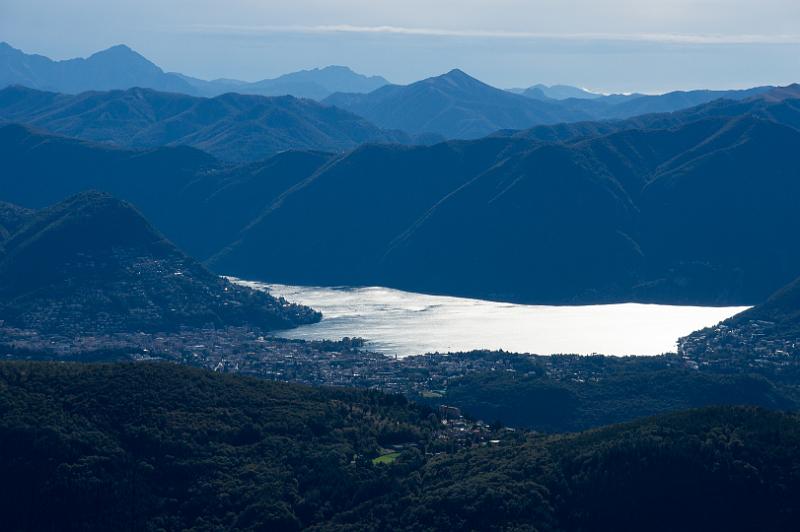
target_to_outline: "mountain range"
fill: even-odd
[[[253,83],[224,79],[207,81],[180,74],[168,73],[124,45],[115,46],[84,59],[53,61],[42,56],[29,55],[0,42],[0,86],[19,85],[40,90],[73,94],[89,91],[125,90],[138,87],[193,96],[216,97],[228,93],[311,98],[351,111],[384,129],[401,130],[412,135],[432,135],[426,141],[439,137],[470,139],[491,134],[499,130],[531,128],[538,125],[570,122],[624,119],[647,113],[670,112],[720,99],[742,100],[769,91],[773,87],[760,87],[743,90],[715,91],[709,90],[679,91],[658,95],[629,94],[599,95],[575,87],[535,85],[527,89],[501,90],[474,79],[458,69],[405,86],[391,85],[380,76],[366,77],[340,66],[302,71]],[[287,125],[297,121],[299,132],[270,131],[277,139],[265,142],[282,145],[292,140],[318,137],[320,132],[307,130],[305,120],[314,123],[318,111],[296,104],[288,111]],[[249,128],[263,131],[265,117],[253,112]],[[345,132],[339,143],[328,140],[329,148],[318,145],[318,149],[334,149],[354,136]],[[312,142],[307,140],[290,145],[303,150]],[[330,137],[342,132],[332,128],[324,133]],[[223,130],[231,124],[221,119]],[[254,150],[259,155],[265,150]]]
[[[0,90],[0,121],[24,123],[46,131],[122,147],[139,148],[182,145],[196,147],[224,160],[249,161],[263,159],[282,151],[293,149],[320,150],[335,152],[346,151],[364,143],[410,143],[416,140],[427,142],[437,139],[414,139],[403,132],[381,130],[364,119],[341,109],[290,96],[268,97],[230,93],[212,98],[197,97],[138,88],[68,95],[41,91],[20,86],[13,86]]]
[[[616,123],[585,123],[467,141],[454,141],[423,147],[367,145],[342,155],[291,151],[251,165],[227,166],[196,150],[178,147],[132,152],[38,134],[15,125],[0,129],[0,148],[7,166],[2,178],[3,199],[28,207],[41,207],[88,188],[104,189],[137,205],[169,238],[220,273],[299,284],[376,284],[425,291],[544,303],[636,301],[706,304],[756,304],[800,273],[800,253],[787,244],[800,223],[793,201],[799,191],[800,160],[792,147],[800,141],[797,100],[769,93],[767,97],[738,101],[717,101],[680,113],[648,116]],[[793,96],[791,86],[780,93]],[[536,138],[564,138],[556,142]]]
[[[298,98],[310,98],[320,100],[335,92],[368,92],[389,83],[379,76],[368,77],[356,73],[346,67],[334,66],[291,73],[272,79],[250,82],[229,79],[205,80],[181,74],[166,72],[140,54],[124,45],[118,45],[83,58],[55,61],[41,55],[27,54],[4,42],[0,42],[0,88],[11,85],[19,85],[42,90],[72,94],[88,91],[123,90],[135,87],[200,96],[216,96],[230,92],[268,96],[292,95]]]
[[[649,113],[622,120],[589,121],[538,126],[523,130],[509,130],[495,132],[493,136],[525,139],[548,142],[571,142],[579,139],[607,135],[615,132],[638,129],[668,129],[692,122],[708,118],[751,116],[786,125],[795,128],[800,128],[800,85],[795,84],[784,87],[777,87],[744,99],[717,99],[710,102],[685,109],[664,113]]]
[[[492,87],[468,75],[461,70],[455,69],[443,75],[416,82],[407,86],[389,85],[367,94],[335,94],[322,101],[350,111],[386,128],[398,129],[412,133],[435,133],[450,138],[477,138],[501,129],[523,129],[534,125],[585,120],[592,118],[590,114],[574,109],[555,100],[537,100]]]
[[[717,304],[758,302],[800,273],[800,255],[780,242],[787,242],[800,223],[792,204],[800,185],[800,161],[790,148],[800,141],[800,132],[787,126],[745,115],[740,117],[707,119],[668,129],[631,130],[560,144],[496,139],[415,148],[363,147],[324,167],[274,202],[234,243],[211,258],[212,267],[235,275],[314,284],[380,284],[423,291],[540,302],[595,302],[628,300]]]
[[[412,133],[436,133],[448,138],[469,139],[481,137],[502,129],[519,130],[535,126],[572,122],[622,119],[644,114],[670,112],[710,102],[717,99],[742,100],[767,92],[773,87],[760,87],[746,90],[718,91],[703,90],[674,92],[661,95],[618,95],[587,97],[553,98],[544,96],[540,88],[518,94],[494,88],[457,69],[443,75],[427,79],[405,86],[389,85],[366,94],[334,94],[323,101],[353,112],[384,128],[398,129]]]
[[[198,96],[215,96],[229,92],[267,96],[291,95],[300,98],[321,100],[337,92],[364,93],[372,91],[390,83],[381,76],[366,76],[353,72],[350,68],[343,66],[330,66],[326,67],[300,71],[283,75],[273,79],[267,79],[255,82],[245,82],[236,80],[222,79],[208,81],[180,75],[193,88]]]
[[[237,286],[213,274],[178,250],[160,234],[129,204],[102,193],[85,192],[38,212],[2,208],[2,221],[19,219],[9,236],[0,243],[0,319],[8,326],[48,333],[72,333],[79,334],[142,331],[169,331],[184,327],[247,325],[269,329],[286,328],[318,320],[319,314],[305,307],[290,304],[264,293]]]

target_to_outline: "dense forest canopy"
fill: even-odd
[[[713,408],[663,416],[573,435],[542,436],[499,429],[495,444],[457,449],[437,436],[442,426],[437,415],[397,397],[374,392],[305,387],[217,374],[173,365],[151,364],[96,365],[0,362],[0,502],[5,526],[12,530],[182,529],[187,530],[456,530],[711,530],[793,530],[800,510],[800,418],[753,408]],[[393,463],[374,463],[372,459],[392,445],[402,449]]]

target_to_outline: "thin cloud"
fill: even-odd
[[[772,44],[800,44],[800,34],[767,35],[763,34],[686,34],[664,33],[571,33],[529,32],[494,30],[456,30],[437,28],[404,27],[384,25],[376,26],[365,26],[342,24],[335,25],[288,25],[284,26],[270,25],[255,26],[237,25],[194,25],[186,28],[193,32],[239,34],[294,33],[322,34],[329,33],[370,34],[470,38],[592,41],[619,41],[698,45]]]

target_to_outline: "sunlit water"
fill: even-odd
[[[338,339],[345,337],[365,337],[369,349],[400,357],[431,352],[452,352],[479,349],[501,349],[513,352],[547,354],[555,353],[625,355],[654,355],[675,351],[677,339],[696,330],[713,325],[749,307],[704,307],[636,304],[632,303],[604,305],[566,306],[522,305],[456,297],[434,296],[379,287],[360,288],[288,286],[236,280],[242,283],[311,307],[324,313],[320,323],[276,333],[280,337],[305,340]]]

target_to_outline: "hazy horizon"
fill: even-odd
[[[38,53],[56,59],[81,58],[119,43],[128,45],[164,69],[205,79],[228,78],[254,81],[294,71],[343,64],[363,74],[384,76],[391,82],[405,84],[457,68],[502,89],[537,84],[568,84],[600,92],[635,92],[658,93],[673,90],[703,88],[716,89],[788,84],[800,79],[800,3],[783,0],[678,0],[667,3],[631,2],[625,0],[573,1],[468,0],[460,2],[385,1],[377,5],[359,0],[344,0],[331,5],[320,0],[260,3],[244,0],[225,2],[175,0],[166,2],[77,0],[66,5],[54,0],[6,0],[0,8],[0,39],[28,53]],[[78,26],[81,32],[63,31]]]

